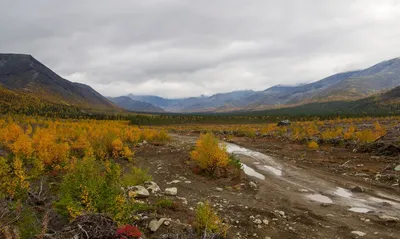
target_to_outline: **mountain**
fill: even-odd
[[[125,96],[121,96],[119,97],[110,97],[109,99],[115,104],[120,107],[130,111],[141,112],[164,112],[164,110],[149,103],[134,100],[129,97]]]
[[[236,100],[244,98],[254,93],[254,91],[248,90],[244,90],[242,91],[232,91],[234,92],[216,94],[209,97],[205,96],[184,98],[172,99],[163,98],[158,96],[144,95],[143,96],[130,94],[128,95],[131,99],[139,101],[146,102],[170,112],[196,112],[213,111],[222,106],[227,105]]]
[[[7,89],[25,96],[31,96],[50,103],[57,105],[73,106],[89,110],[114,111],[120,111],[120,109],[107,99],[87,85],[71,82],[61,77],[44,65],[30,55],[18,54],[0,54],[0,85]]]
[[[297,117],[302,116],[333,116],[338,114],[342,116],[357,116],[364,115],[368,116],[393,115],[400,115],[400,85],[388,91],[357,100],[343,101],[317,102],[309,103],[297,106],[276,109],[272,109],[261,111],[243,112],[243,111],[234,113],[236,114],[259,115],[264,115],[284,117],[289,117],[293,116]]]

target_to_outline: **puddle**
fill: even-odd
[[[367,208],[357,207],[353,207],[348,210],[354,212],[359,213],[367,213],[371,211],[371,210]]]
[[[264,165],[264,168],[268,171],[278,176],[282,176],[282,170],[272,167],[273,166]]]
[[[265,176],[257,172],[252,168],[248,166],[247,165],[242,163],[244,173],[247,175],[255,177],[261,179],[261,180],[265,180]]]
[[[352,193],[350,191],[340,187],[337,187],[337,190],[333,193],[336,195],[343,197],[348,198],[352,197]]]
[[[329,197],[319,194],[309,194],[311,195],[307,195],[306,197],[314,201],[327,204],[332,204],[333,202]]]

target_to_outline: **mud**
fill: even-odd
[[[277,141],[258,141],[245,138],[233,139],[227,146],[227,150],[240,159],[244,167],[245,177],[241,179],[224,178],[220,179],[213,179],[194,174],[188,165],[190,151],[196,139],[196,136],[185,136],[173,135],[174,140],[169,145],[161,146],[148,145],[136,151],[138,166],[147,168],[161,188],[169,187],[167,183],[180,178],[191,181],[191,184],[177,183],[179,198],[171,197],[179,206],[173,210],[166,210],[162,216],[187,223],[193,221],[195,208],[198,202],[209,200],[220,216],[231,225],[229,238],[356,238],[352,231],[360,231],[367,234],[362,238],[399,238],[400,223],[384,221],[380,216],[400,217],[400,200],[398,187],[373,179],[376,174],[374,170],[382,171],[381,166],[386,164],[389,159],[379,159],[377,165],[372,165],[370,156],[341,149],[323,148],[316,152],[311,152],[301,146]],[[171,227],[164,227],[153,234],[149,234],[148,238],[159,238],[171,232],[178,233]],[[357,193],[350,191],[356,185],[362,186],[366,191]],[[255,223],[255,219],[268,220],[268,225]],[[249,186],[250,181],[256,182],[257,190]],[[363,173],[367,176],[359,177],[356,173]],[[349,160],[345,167],[339,167]],[[357,164],[367,165],[358,168]],[[217,187],[224,190],[217,191]]]

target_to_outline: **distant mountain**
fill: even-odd
[[[233,92],[216,94],[208,97],[204,96],[196,97],[185,98],[175,99],[168,99],[156,96],[146,95],[142,95],[144,96],[130,94],[128,95],[131,99],[139,101],[146,102],[170,112],[196,112],[213,111],[222,106],[228,105],[232,102],[249,96],[255,92],[247,89],[243,91],[235,91]]]
[[[130,111],[141,112],[164,112],[164,110],[149,103],[134,100],[127,96],[122,96],[118,97],[109,97],[110,100],[118,106],[125,109]]]
[[[30,55],[16,54],[0,54],[0,86],[2,86],[9,90],[25,95],[29,95],[36,98],[58,105],[73,106],[90,110],[113,111],[120,111],[120,109],[107,99],[87,85],[71,82],[61,77],[44,65],[31,56]]]

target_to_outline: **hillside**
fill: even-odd
[[[111,97],[109,98],[113,103],[122,108],[130,111],[141,112],[164,112],[164,110],[149,103],[133,100],[130,98],[126,96],[122,96],[120,97]]]
[[[14,92],[32,96],[45,101],[53,103],[57,105],[74,106],[89,110],[115,111],[120,109],[107,99],[87,85],[71,82],[61,77],[31,56],[30,55],[16,54],[0,54],[0,85]]]
[[[316,102],[304,104],[299,106],[259,111],[248,112],[238,111],[233,114],[258,115],[281,116],[323,116],[330,115],[353,116],[358,116],[362,115],[369,116],[392,115],[400,115],[400,86],[386,92],[377,94],[369,97],[357,100],[347,101]]]

